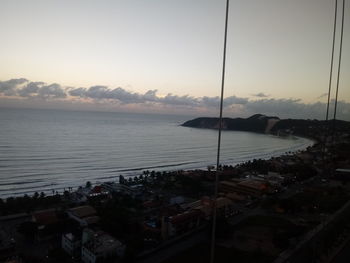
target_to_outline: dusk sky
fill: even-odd
[[[152,0],[96,1],[0,0],[0,37],[1,41],[0,58],[0,102],[3,106],[138,111],[190,114],[197,115],[212,115],[217,112],[220,90],[225,6],[226,0]],[[334,0],[230,0],[225,98],[226,116],[246,116],[255,112],[287,117],[324,118],[326,95],[328,85],[334,9]],[[345,16],[343,52],[339,91],[339,118],[350,120],[350,3],[346,3]],[[337,39],[339,40],[340,23],[338,23]],[[339,62],[337,48],[335,66]],[[331,95],[334,97],[335,84]]]

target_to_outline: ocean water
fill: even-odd
[[[187,116],[158,115],[102,112],[89,112],[46,110],[0,109],[0,198],[15,195],[31,194],[36,191],[50,192],[54,190],[62,191],[66,187],[76,187],[84,185],[86,181],[97,182],[117,180],[119,175],[130,176],[138,175],[144,170],[154,170],[158,171],[199,168],[204,168],[216,162],[217,134],[216,130],[190,128],[179,126],[185,121],[192,118]],[[312,141],[303,138],[289,139],[266,135],[247,132],[224,131],[222,135],[222,144],[221,159],[223,164],[236,164],[254,158],[267,158],[280,155],[288,151],[295,151],[312,145]]]

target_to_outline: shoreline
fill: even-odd
[[[43,192],[47,196],[53,196],[57,194],[62,195],[67,189],[71,189],[71,191],[76,191],[79,187],[83,187],[86,182],[89,181],[94,185],[100,184],[102,183],[119,181],[119,176],[122,175],[127,179],[131,177],[132,178],[140,175],[144,171],[151,169],[155,169],[156,173],[158,171],[162,172],[164,171],[171,172],[185,170],[183,171],[200,170],[207,170],[207,167],[215,164],[213,163],[207,163],[202,166],[193,166],[189,165],[188,168],[180,169],[166,169],[164,166],[164,169],[156,169],[158,167],[145,167],[144,169],[136,170],[132,171],[132,169],[128,170],[131,171],[126,173],[121,173],[117,175],[106,178],[106,177],[94,180],[88,179],[84,182],[80,182],[76,184],[71,184],[64,187],[51,188],[41,191],[33,191],[29,190],[9,195],[0,195],[0,199],[4,200],[4,201],[8,198],[12,198],[23,197],[26,195],[30,197],[37,193]],[[308,138],[304,136],[293,136],[299,139],[309,140],[302,145],[301,145],[290,148],[290,151],[279,151],[271,152],[263,154],[258,154],[255,156],[250,156],[238,161],[230,160],[229,159],[220,161],[222,165],[228,165],[234,167],[255,159],[258,160],[269,160],[273,158],[277,158],[286,155],[294,155],[300,152],[307,151],[308,148],[317,145],[318,141],[312,138]],[[264,135],[276,137],[282,139],[286,139],[291,140],[294,138],[286,138],[282,136],[278,136],[273,134],[266,134]],[[180,164],[179,166],[184,165]]]

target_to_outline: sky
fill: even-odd
[[[123,111],[200,115],[215,115],[218,111],[221,78],[225,12],[225,0],[104,0],[98,1],[72,0],[0,0],[0,105],[7,107],[29,107]],[[324,118],[328,87],[334,13],[334,0],[231,0],[229,14],[224,115],[232,116],[246,116],[257,113],[294,118]],[[345,16],[343,53],[339,86],[339,99],[338,118],[350,120],[350,4],[346,3]],[[338,23],[335,65],[338,58],[340,23]],[[335,84],[330,98],[334,98]]]

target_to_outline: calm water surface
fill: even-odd
[[[84,185],[86,181],[96,182],[116,179],[119,175],[130,176],[140,173],[144,170],[171,170],[197,168],[202,168],[215,163],[216,155],[217,131],[211,130],[190,128],[179,126],[185,121],[192,118],[187,116],[151,115],[142,114],[45,110],[0,109],[0,197],[15,195],[31,194],[36,191],[48,191]],[[303,138],[287,139],[267,135],[245,132],[223,131],[221,159],[223,163],[234,164],[253,158],[267,158],[280,155],[287,151],[294,151],[312,145],[311,141]]]

